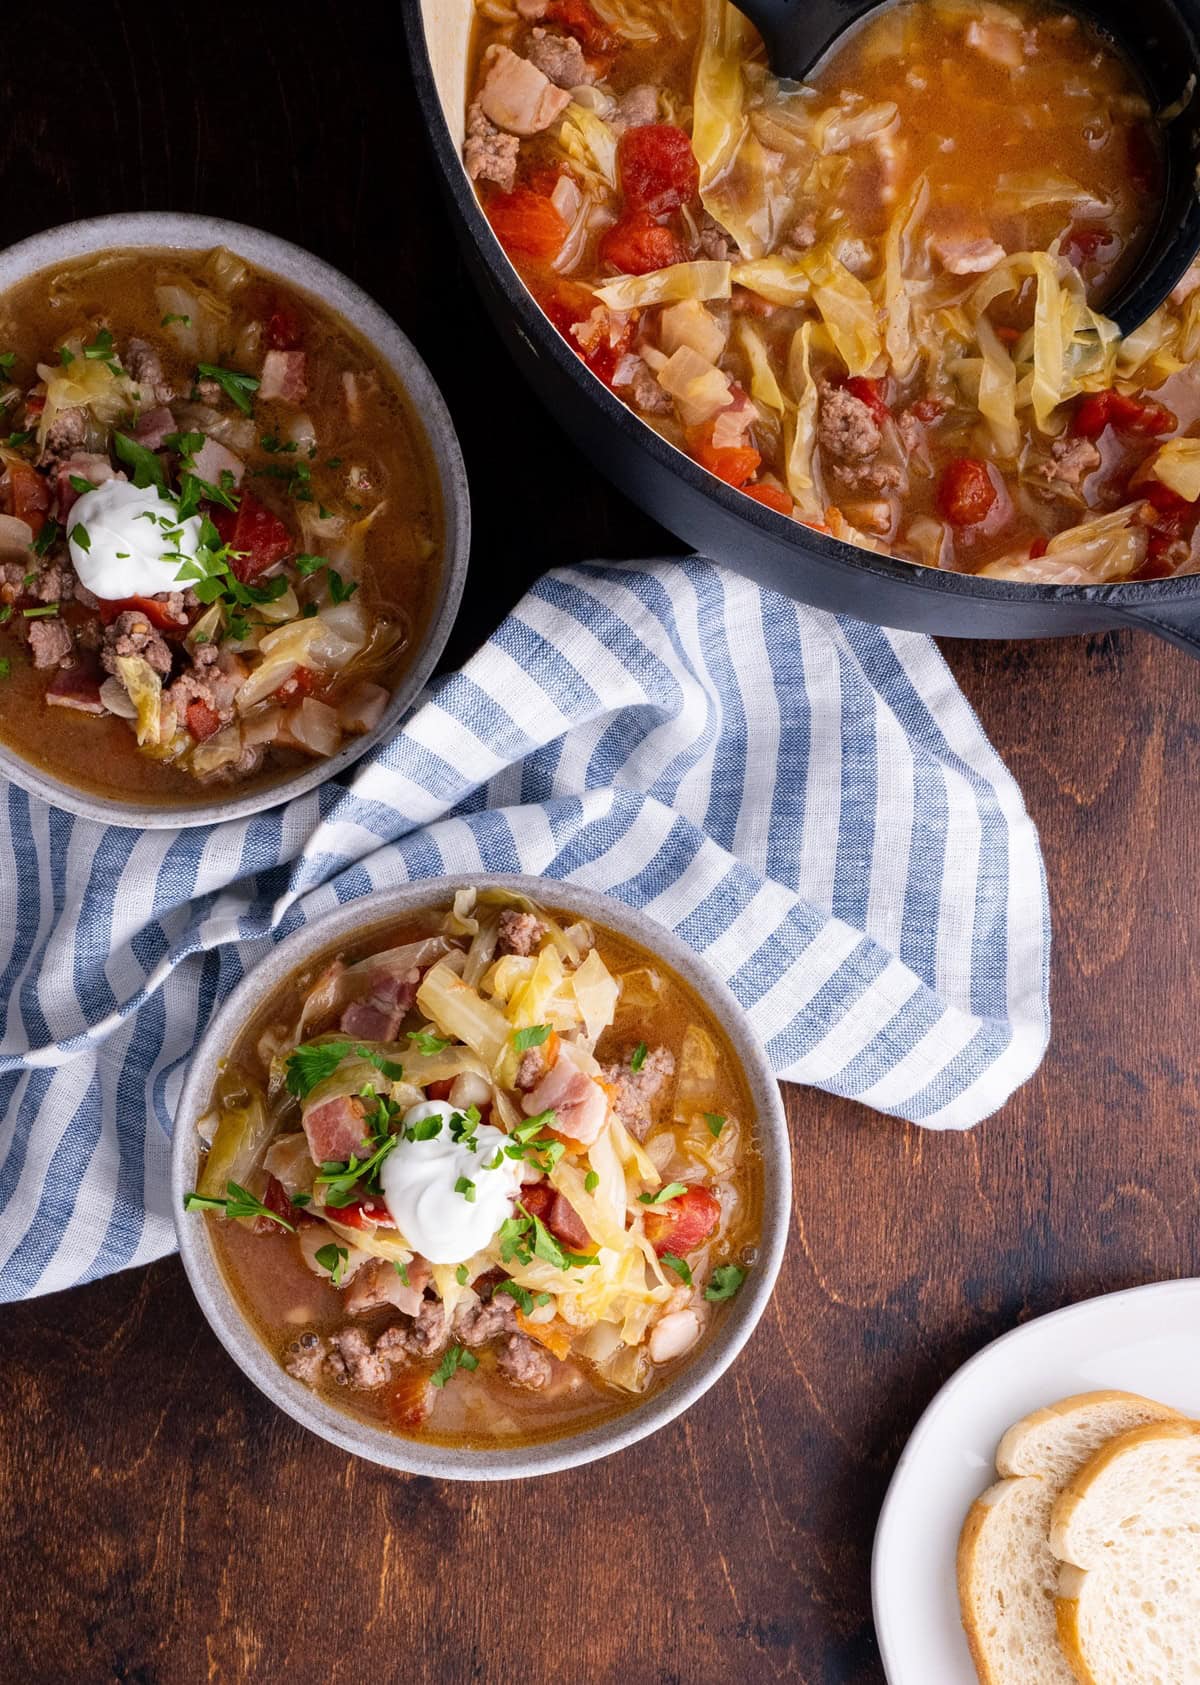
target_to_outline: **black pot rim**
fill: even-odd
[[[733,517],[794,549],[798,566],[812,556],[868,579],[880,579],[932,596],[1029,605],[1102,605],[1116,615],[1200,600],[1200,573],[1159,580],[1087,586],[1031,584],[931,568],[861,548],[804,526],[727,486],[647,425],[588,369],[542,311],[494,235],[469,182],[446,121],[428,50],[421,0],[407,0],[401,9],[414,83],[434,155],[457,212],[527,336],[625,438],[666,471]]]

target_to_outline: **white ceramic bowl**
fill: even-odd
[[[0,295],[37,272],[106,250],[169,249],[200,252],[224,245],[264,272],[278,277],[329,307],[360,333],[407,394],[414,423],[423,429],[441,500],[444,539],[439,588],[421,646],[395,685],[391,701],[373,730],[349,741],[337,754],[276,783],[238,795],[236,786],[215,788],[209,802],[148,804],[111,800],[71,785],[0,743],[0,772],[37,797],[91,819],[143,829],[178,829],[238,818],[279,805],[335,777],[393,731],[433,671],[449,637],[464,589],[470,541],[470,502],[464,465],[450,414],[424,362],[403,332],[365,292],[322,260],[279,237],[233,222],[191,214],[147,212],[105,216],[55,227],[0,252]]]
[[[790,1143],[779,1088],[768,1061],[738,1002],[702,959],[670,933],[626,905],[571,884],[515,876],[426,879],[345,907],[287,938],[244,979],[216,1015],[193,1057],[176,1114],[170,1192],[184,1266],[203,1312],[225,1348],[256,1386],[287,1414],[323,1438],[369,1460],[414,1474],[453,1479],[488,1480],[529,1477],[587,1463],[630,1445],[671,1422],[715,1383],[745,1344],[766,1307],[780,1266],[788,1227],[791,1197]],[[183,1197],[196,1184],[201,1148],[194,1124],[207,1108],[218,1065],[246,1021],[265,998],[309,958],[378,925],[424,907],[449,903],[454,889],[470,883],[502,887],[527,894],[612,929],[660,955],[690,985],[721,1021],[743,1068],[757,1116],[757,1140],[763,1162],[763,1200],[759,1257],[713,1332],[689,1363],[649,1398],[610,1421],[554,1440],[496,1450],[449,1448],[386,1432],[335,1408],[286,1373],[249,1326],[230,1293],[214,1253],[206,1220],[183,1212]]]

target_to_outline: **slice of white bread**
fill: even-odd
[[[1058,1635],[1082,1685],[1192,1685],[1200,1680],[1200,1423],[1181,1420],[1138,1427],[1109,1442],[1071,1479],[1054,1506],[1050,1530],[1051,1549],[1063,1560],[1057,1607]]]
[[[996,1454],[996,1468],[1002,1479],[973,1504],[961,1534],[958,1552],[958,1587],[964,1628],[981,1685],[1075,1685],[1075,1677],[1061,1649],[1056,1628],[1055,1600],[1060,1566],[1048,1543],[1051,1512],[1064,1487],[1106,1441],[1144,1423],[1180,1420],[1176,1411],[1137,1395],[1111,1390],[1074,1396],[1029,1415],[1006,1432]]]

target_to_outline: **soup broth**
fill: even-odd
[[[191,1205],[207,1210],[214,1250],[241,1311],[281,1364],[339,1408],[383,1428],[449,1444],[489,1447],[562,1435],[612,1418],[654,1393],[709,1336],[757,1259],[762,1173],[749,1090],[727,1037],[704,1003],[654,954],[609,931],[505,895],[487,892],[364,935],[307,967],[266,1003],[231,1049],[202,1132],[216,1129]],[[370,1143],[384,1168],[346,1179],[345,1141],[333,1145],[330,1120],[387,1096]],[[305,1093],[298,1072],[319,1077]]]
[[[442,516],[429,447],[401,389],[361,337],[315,298],[245,264],[236,254],[146,250],[103,254],[27,279],[0,302],[0,739],[36,766],[100,796],[176,805],[213,800],[213,784],[267,785],[309,766],[376,722],[430,623],[441,574]],[[131,576],[133,536],[150,531],[159,549]],[[190,505],[199,546],[176,535]],[[324,642],[314,633],[333,619]]]
[[[1031,0],[905,0],[866,19],[801,86],[774,79],[752,27],[727,0],[491,0],[481,6],[463,157],[493,231],[545,312],[592,372],[672,444],[755,502],[847,541],[931,566],[1063,584],[1165,576],[1200,566],[1200,392],[1196,379],[1200,270],[1190,275],[1154,319],[1123,343],[1103,304],[1138,262],[1162,209],[1164,123],[1123,54],[1072,11]]]

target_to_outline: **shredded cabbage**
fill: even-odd
[[[1041,170],[1001,174],[996,185],[996,201],[1006,210],[1027,210],[1058,203],[1069,203],[1085,206],[1096,215],[1108,215],[1113,209],[1111,200],[1097,197],[1079,183],[1051,168]]]
[[[812,342],[815,324],[806,321],[794,334],[789,353],[789,380],[796,403],[788,412],[785,430],[787,449],[785,468],[787,488],[803,514],[819,519],[825,509],[816,456],[818,406],[818,387],[811,368]]]
[[[851,376],[867,375],[879,360],[882,349],[876,306],[867,287],[825,248],[816,247],[800,260],[800,267],[811,280],[813,302],[819,311],[837,351]]]
[[[812,297],[812,281],[809,271],[795,259],[779,255],[771,255],[733,264],[731,275],[732,281],[777,305],[796,306],[808,303]]]
[[[136,389],[128,376],[105,361],[83,356],[81,340],[73,339],[66,343],[73,359],[66,365],[38,365],[38,373],[46,387],[44,406],[38,427],[38,445],[44,447],[50,428],[57,416],[66,410],[85,409],[101,426],[110,426],[136,406]]]
[[[625,276],[593,290],[596,297],[611,310],[625,311],[689,299],[701,300],[728,299],[731,295],[731,264],[727,261],[697,260],[670,265],[642,276]]]
[[[1192,503],[1200,501],[1200,439],[1184,437],[1170,440],[1161,446],[1149,465],[1149,472],[1184,500]]]
[[[886,326],[885,341],[894,374],[903,382],[911,378],[919,356],[919,348],[913,330],[912,291],[915,283],[909,272],[913,239],[929,205],[930,191],[927,178],[923,174],[916,181],[908,198],[893,217],[884,242],[885,260],[883,282]]]
[[[735,332],[736,345],[745,357],[750,369],[750,392],[757,405],[783,413],[785,402],[772,366],[769,354],[760,332],[744,317],[739,320]]]
[[[730,403],[730,376],[686,346],[680,346],[658,373],[658,384],[675,400],[681,419],[686,427],[701,425]]]
[[[609,124],[596,112],[574,101],[566,111],[559,133],[559,143],[573,161],[599,176],[607,188],[615,190],[617,186],[617,135]]]
[[[463,1042],[479,1055],[489,1071],[494,1070],[508,1048],[510,1027],[506,1018],[495,1006],[483,999],[476,989],[465,983],[443,958],[426,972],[417,994],[417,1005],[443,1034]]]
[[[162,680],[142,656],[116,656],[117,674],[136,709],[136,730],[138,745],[159,744],[162,733]]]

